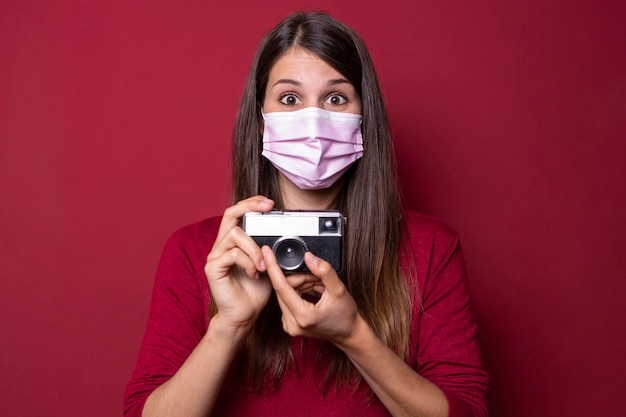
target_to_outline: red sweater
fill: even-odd
[[[472,316],[469,285],[457,233],[438,220],[411,212],[404,212],[415,260],[414,271],[420,298],[416,298],[410,333],[411,343],[407,363],[421,375],[439,387],[449,400],[450,417],[473,416],[487,416],[486,397],[488,378],[483,369],[476,337],[476,325]],[[156,276],[147,328],[134,373],[124,395],[124,416],[139,417],[148,395],[175,374],[202,338],[208,327],[209,286],[204,271],[206,257],[212,248],[221,219],[216,217],[183,228],[174,233],[165,246]],[[228,379],[212,416],[390,416],[385,408],[368,390],[364,383],[356,393],[349,388],[337,391],[331,387],[324,396],[318,388],[325,376],[326,364],[314,363],[321,342],[314,339],[293,338],[293,349],[300,374],[293,372],[287,375],[278,389],[255,395],[229,384]]]

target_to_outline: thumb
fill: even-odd
[[[319,278],[326,289],[326,291],[330,291],[331,294],[336,294],[344,289],[344,283],[339,278],[337,273],[333,268],[330,263],[316,256],[312,252],[307,252],[304,257],[305,263],[312,274]]]

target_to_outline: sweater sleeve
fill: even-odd
[[[207,243],[199,239],[199,225],[192,225],[182,229],[173,234],[165,245],[157,271],[154,284],[149,315],[143,341],[134,372],[124,394],[124,415],[128,417],[140,417],[146,400],[155,389],[173,376],[198,344],[206,331],[207,325],[208,284],[202,282],[204,261],[208,250]]]
[[[477,339],[477,327],[472,314],[470,289],[458,233],[443,223],[432,223],[425,234],[422,228],[414,241],[418,251],[416,255],[418,272],[424,279],[419,285],[421,302],[416,313],[419,318],[417,325],[417,372],[441,389],[448,400],[450,417],[484,417],[488,415],[487,402],[488,377],[483,367]]]

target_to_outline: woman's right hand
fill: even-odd
[[[264,264],[261,250],[251,237],[246,234],[240,226],[241,220],[245,212],[263,212],[270,211],[274,205],[274,201],[262,196],[256,196],[241,201],[225,210],[216,240],[205,265],[205,272],[211,291],[212,301],[216,303],[218,312],[211,320],[217,320],[231,330],[247,333],[266,304],[272,291],[272,286],[267,276],[260,276],[258,272],[265,272],[266,268]]]

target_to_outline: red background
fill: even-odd
[[[372,53],[389,106],[407,207],[443,218],[460,230],[466,254],[483,351],[493,384],[490,407],[494,416],[623,416],[626,405],[625,266],[626,82],[625,1],[371,1],[267,2],[63,1],[5,0],[0,2],[0,414],[4,416],[119,416],[122,392],[132,370],[144,329],[153,276],[164,241],[175,228],[222,211],[229,198],[229,141],[234,115],[253,53],[264,32],[289,12],[301,8],[327,9],[361,33]]]

